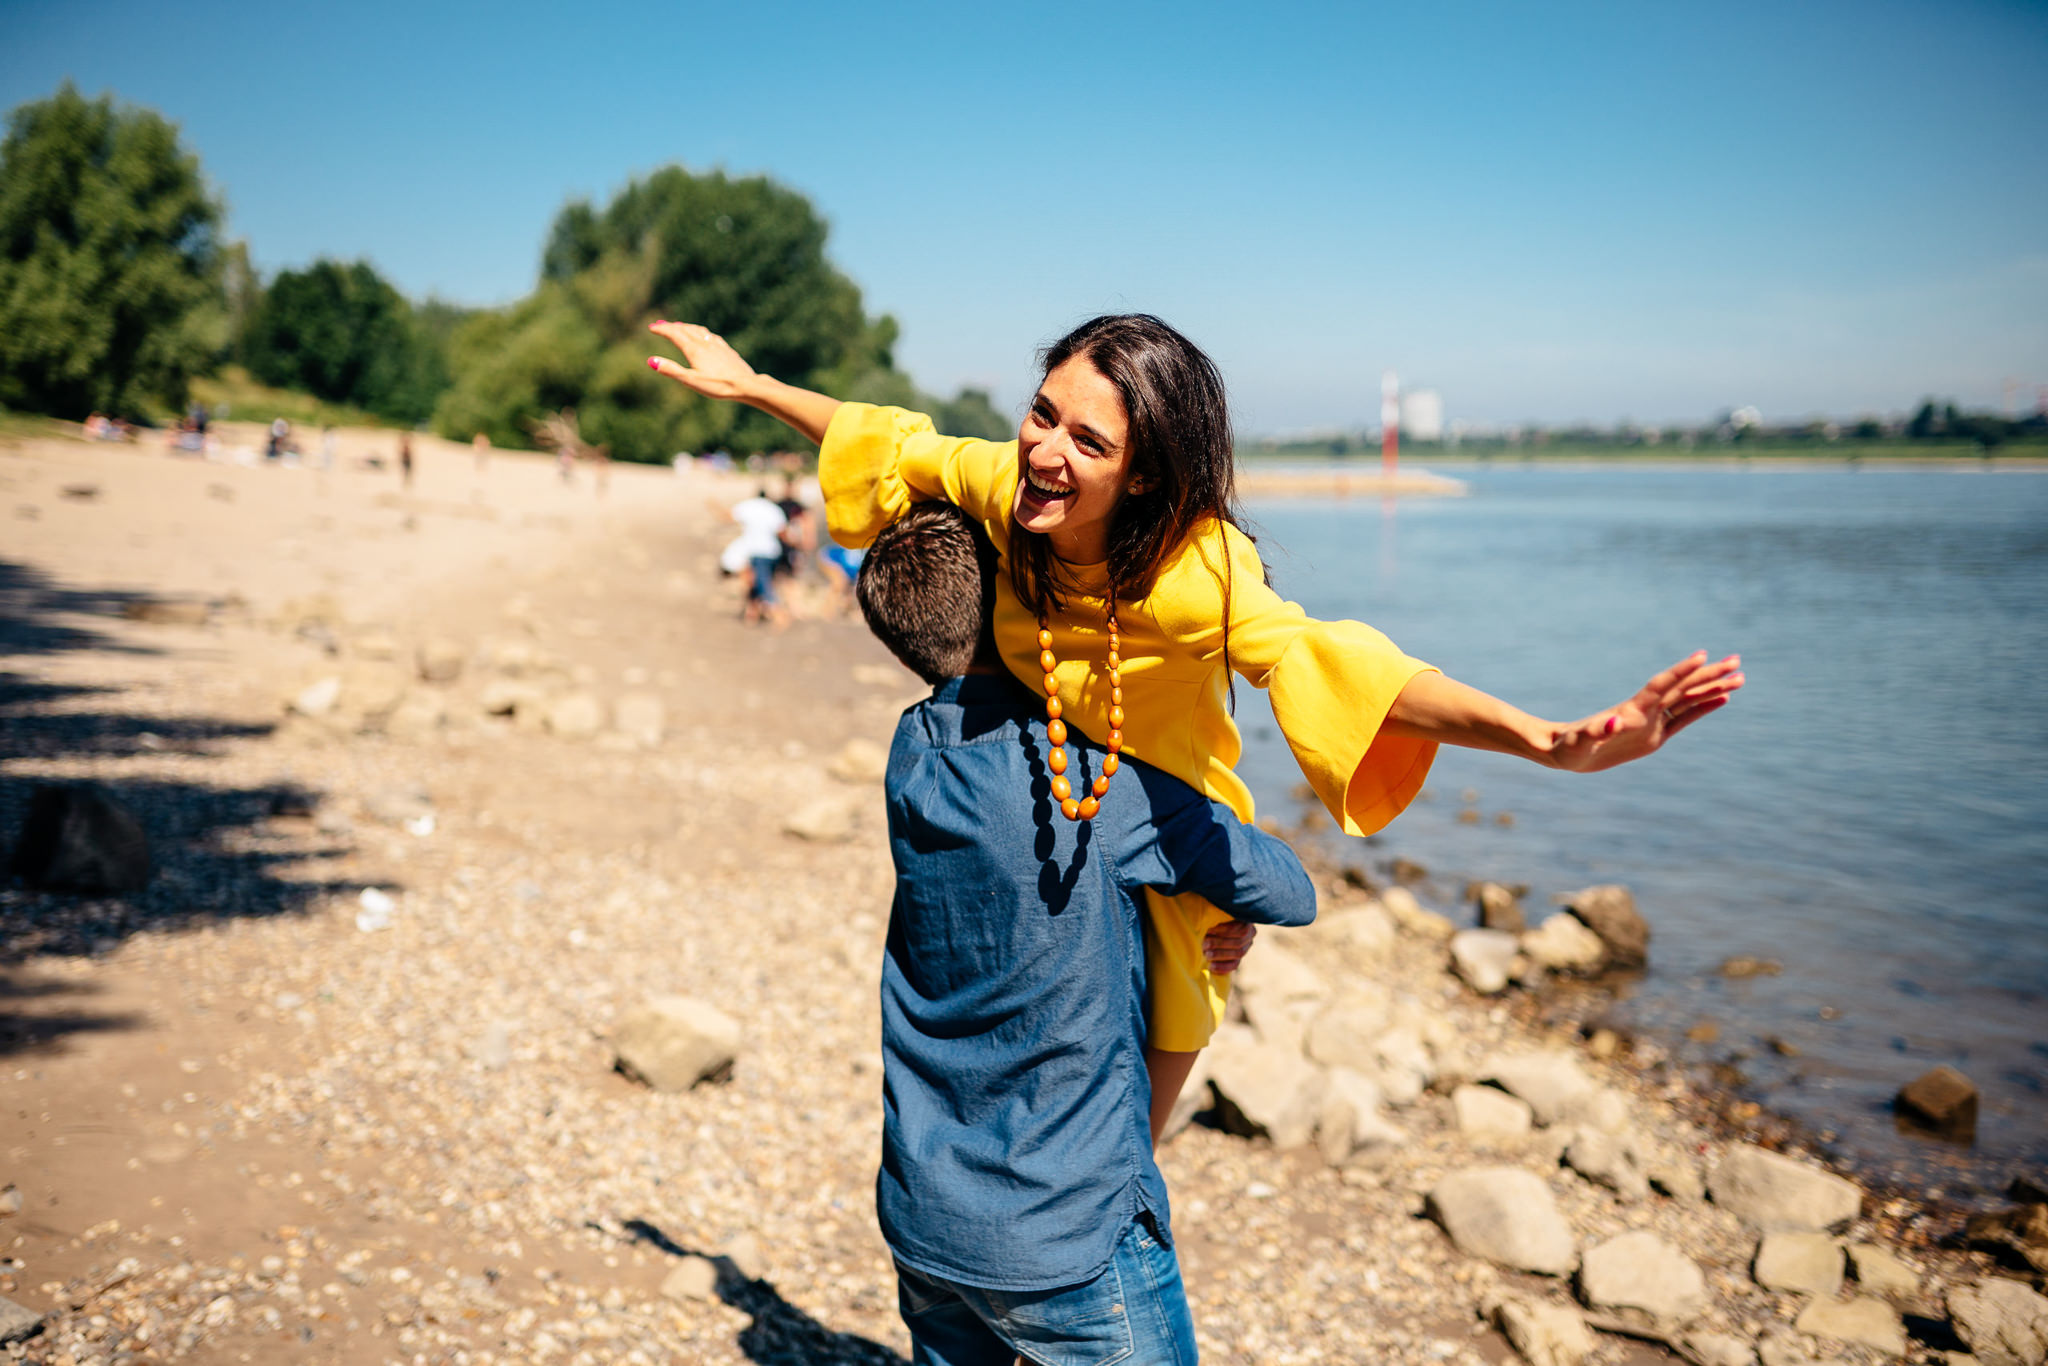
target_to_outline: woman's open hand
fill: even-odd
[[[1710,663],[1702,650],[1655,676],[1630,700],[1553,731],[1549,756],[1553,766],[1571,772],[1597,772],[1655,753],[1669,738],[1724,705],[1745,682],[1738,655]]]
[[[671,342],[682,353],[687,365],[661,357],[649,357],[649,366],[657,371],[708,397],[729,400],[747,400],[750,382],[758,379],[757,372],[720,336],[698,324],[660,321],[649,324],[649,330]]]

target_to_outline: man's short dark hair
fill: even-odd
[[[995,591],[996,554],[981,527],[962,510],[943,502],[917,503],[878,535],[861,563],[855,583],[856,597],[869,628],[903,664],[932,685],[965,673],[990,629]]]

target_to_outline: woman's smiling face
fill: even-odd
[[[1012,517],[1020,527],[1049,536],[1054,553],[1069,563],[1092,564],[1107,559],[1111,519],[1128,489],[1131,460],[1126,412],[1119,391],[1096,370],[1086,355],[1076,355],[1048,373],[1033,399],[1019,431],[1019,479]]]

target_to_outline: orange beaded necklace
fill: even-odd
[[[1047,762],[1052,773],[1051,790],[1064,816],[1071,821],[1089,820],[1096,814],[1120,763],[1123,717],[1118,629],[1112,599],[1107,615],[1108,646],[1107,663],[1112,702],[1108,712],[1110,728],[1105,739],[1106,754],[1103,759],[1100,775],[1093,780],[1090,795],[1077,800],[1067,775],[1068,761],[1064,747],[1067,737],[1055,671],[1058,661],[1051,649],[1053,637],[1043,616],[1040,620],[1039,640],[1046,695],[1047,735],[1052,748]]]

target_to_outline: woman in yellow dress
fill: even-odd
[[[657,322],[650,329],[678,347],[687,364],[656,356],[649,365],[699,393],[759,407],[818,444],[829,531],[840,544],[860,547],[916,500],[947,499],[978,519],[1003,557],[995,620],[997,645],[1013,674],[1048,695],[1049,729],[1071,724],[1111,751],[1102,773],[1054,779],[1069,819],[1085,819],[1108,794],[1118,751],[1149,761],[1252,820],[1252,798],[1234,769],[1242,746],[1229,712],[1233,673],[1270,692],[1277,723],[1310,784],[1346,833],[1369,835],[1399,814],[1420,788],[1440,743],[1502,752],[1565,771],[1593,772],[1643,757],[1724,703],[1744,682],[1737,656],[1711,662],[1702,651],[1659,673],[1627,701],[1567,724],[1540,720],[1405,655],[1381,633],[1356,621],[1317,622],[1271,589],[1252,540],[1236,523],[1232,435],[1223,383],[1210,360],[1181,334],[1149,315],[1111,315],[1084,323],[1045,351],[1042,381],[1012,443],[942,437],[922,414],[837,400],[757,373],[721,338],[697,324]],[[1224,917],[1198,899],[1148,896],[1147,946],[1154,1133],[1158,1132],[1196,1056],[1223,1015],[1228,983],[1203,962],[1202,935]]]

